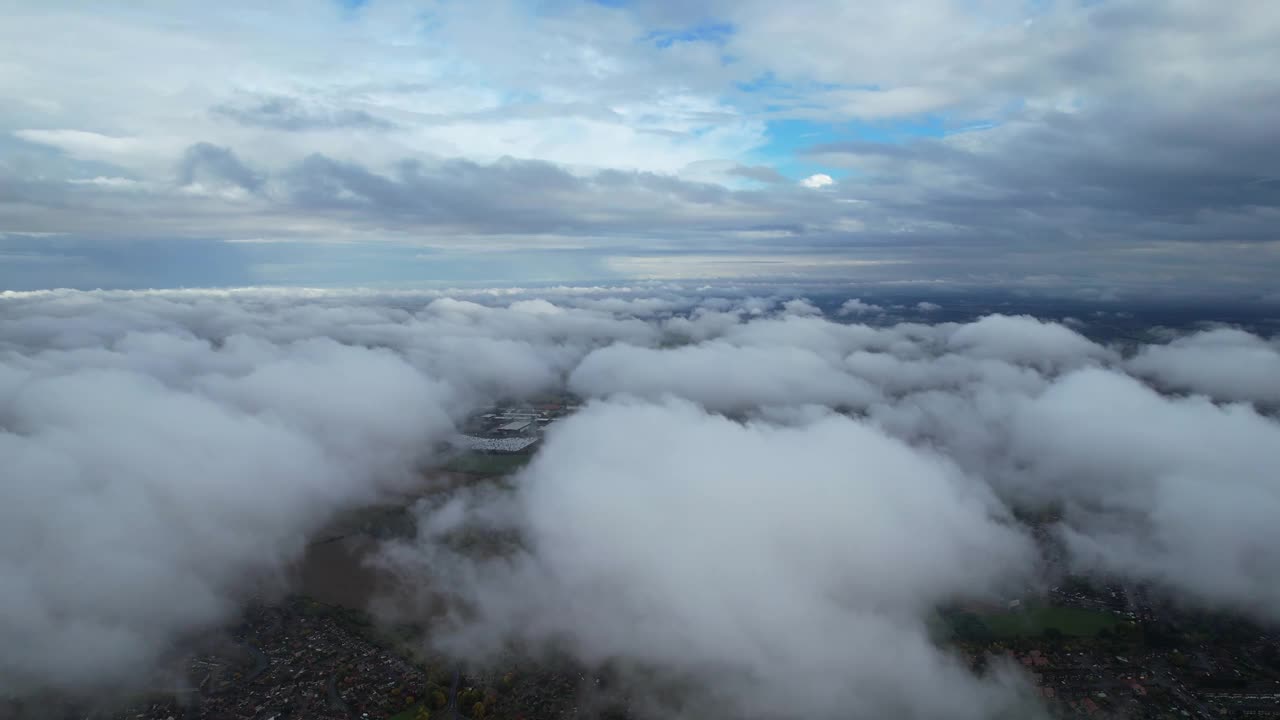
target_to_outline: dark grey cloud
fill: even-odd
[[[228,118],[249,127],[289,131],[324,130],[390,130],[397,126],[393,123],[363,110],[347,108],[331,108],[305,103],[296,98],[281,96],[272,96],[234,103],[228,103],[215,106],[210,111],[216,115]]]
[[[692,182],[653,173],[613,170],[577,175],[548,162],[505,158],[488,165],[460,159],[401,162],[391,174],[378,174],[358,164],[342,162],[315,154],[281,176],[290,202],[310,211],[343,211],[352,222],[402,222],[410,225],[451,227],[477,233],[595,233],[624,236],[648,232],[659,227],[687,233],[756,228],[759,216],[775,217],[780,210],[759,204],[768,199],[757,193],[732,191],[715,184]],[[778,198],[780,207],[793,201],[788,198]],[[794,193],[793,197],[801,203],[809,199]]]
[[[729,171],[730,174],[768,184],[779,184],[787,182],[787,178],[775,169],[768,166],[736,166]]]
[[[287,186],[291,202],[311,211],[345,211],[357,213],[352,220],[377,222],[394,221],[430,225],[453,226],[480,232],[546,232],[578,222],[567,209],[554,201],[557,195],[575,196],[588,188],[586,183],[554,165],[538,161],[504,160],[489,166],[462,160],[445,161],[428,166],[411,160],[400,164],[392,176],[378,174],[356,164],[340,162],[321,155],[312,155],[287,174]]]
[[[1089,162],[1062,148],[1068,137],[1042,143],[1048,149],[1021,148],[1047,131],[1031,122],[987,131],[980,144],[965,138],[895,144],[845,144],[820,147],[824,157],[854,166],[862,178],[817,192],[778,183],[759,190],[739,190],[652,173],[612,170],[578,173],[545,161],[508,158],[491,163],[442,158],[403,160],[386,171],[316,153],[285,169],[269,170],[244,161],[234,149],[201,142],[190,147],[179,161],[178,185],[131,180],[105,168],[100,176],[63,181],[10,173],[2,187],[9,226],[21,230],[152,238],[191,236],[194,218],[209,228],[203,237],[268,238],[305,242],[333,236],[390,234],[482,248],[495,241],[536,252],[540,243],[578,249],[591,264],[612,252],[641,257],[753,255],[783,263],[797,254],[809,254],[807,273],[823,275],[823,260],[868,262],[857,274],[863,281],[896,282],[929,279],[956,285],[1018,286],[1045,292],[1223,294],[1255,293],[1266,285],[1268,260],[1274,253],[1270,184],[1244,171],[1233,182],[1253,189],[1239,198],[1199,185],[1194,173],[1169,173],[1158,188],[1132,173],[1109,179],[1102,171],[1108,154],[1100,151]],[[1042,158],[1053,171],[1006,161],[1014,156]],[[833,278],[846,272],[837,261],[824,274]],[[564,264],[550,256],[529,266]],[[70,276],[54,285],[84,285]],[[1072,175],[1067,163],[1093,174]]]
[[[1254,244],[1254,257],[1267,258],[1278,239],[1273,229],[1280,202],[1276,171],[1280,151],[1268,138],[1280,118],[1280,89],[1262,69],[1261,58],[1273,52],[1280,21],[1273,7],[1258,3],[1219,7],[1196,3],[1132,3],[1094,4],[1045,42],[1042,52],[1023,48],[1023,61],[1010,60],[1003,83],[1016,110],[989,109],[971,116],[976,128],[939,139],[905,139],[897,143],[853,142],[822,143],[806,150],[810,157],[855,170],[858,180],[851,193],[866,201],[878,215],[924,226],[931,223],[951,229],[953,243],[996,237],[1008,253],[1069,245],[1141,248],[1163,243],[1166,257],[1187,250],[1185,244],[1206,242]],[[1047,87],[1060,88],[1058,95],[1030,102]],[[1036,18],[1037,26],[1051,27],[1055,18]]]
[[[178,167],[178,184],[184,186],[199,182],[228,183],[248,191],[253,192],[261,188],[265,180],[262,174],[254,170],[241,161],[232,149],[203,142],[190,146],[183,155]]]
[[[916,141],[895,145],[865,142],[818,145],[808,152],[870,174],[870,192],[886,210],[915,211],[918,218],[957,223],[978,231],[1001,228],[1006,220],[1018,234],[1035,229],[1058,236],[1116,234],[1128,229],[1134,240],[1270,241],[1276,237],[1265,230],[1266,212],[1250,219],[1250,213],[1280,207],[1280,186],[1274,174],[1280,151],[1265,140],[1272,124],[1280,121],[1280,95],[1253,98],[1247,118],[1211,105],[1163,116],[1150,114],[1151,106],[1042,113],[967,137]],[[1228,222],[1232,217],[1254,224],[1235,228]]]

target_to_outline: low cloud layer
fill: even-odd
[[[1036,483],[1036,491],[1067,502],[1067,516],[1060,530],[1067,539],[1076,566],[1152,582],[1205,605],[1231,608],[1273,622],[1280,622],[1280,554],[1275,547],[1280,538],[1273,519],[1280,510],[1280,486],[1273,471],[1280,459],[1280,424],[1246,404],[1216,406],[1206,397],[1168,398],[1118,373],[1092,369],[1074,373],[1053,384],[1040,396],[1020,401],[1014,418],[1011,449],[1026,473],[1018,482]]]
[[[326,338],[279,344],[243,336],[231,336],[219,347],[191,337],[142,332],[128,334],[109,347],[44,350],[32,355],[5,354],[0,365],[0,452],[6,468],[0,512],[4,550],[0,552],[0,592],[4,613],[0,636],[7,649],[0,664],[0,694],[45,684],[77,690],[138,681],[175,640],[231,616],[250,591],[278,586],[274,578],[334,510],[375,500],[380,490],[408,484],[425,447],[451,430],[448,391],[390,351],[343,346]]]
[[[696,681],[695,697],[709,715],[789,717],[801,712],[816,716],[987,717],[1018,703],[1000,684],[981,682],[931,644],[924,619],[935,605],[960,596],[985,597],[1033,568],[1033,547],[986,488],[968,481],[946,458],[916,451],[867,424],[832,415],[783,428],[768,422],[735,423],[682,400],[598,402],[562,424],[520,481],[514,512],[529,553],[480,567],[431,549],[399,549],[392,562],[419,563],[417,573],[443,573],[443,586],[461,588],[474,615],[447,635],[448,648],[461,654],[498,650],[513,640],[535,648],[558,644],[589,664],[619,659]],[[428,529],[454,529],[440,520],[457,511],[448,506],[426,518]],[[928,691],[912,689],[927,677]]]
[[[1273,405],[1280,402],[1280,346],[1274,338],[1269,341],[1238,330],[1218,329],[1178,338],[1165,345],[1145,347],[1129,364],[1130,371],[1161,386],[1178,391],[1204,394],[1219,400],[1234,401],[1262,401]]]
[[[1014,510],[1054,508],[1062,517],[1050,527],[1076,571],[1150,585],[1167,598],[1278,622],[1280,485],[1270,471],[1280,462],[1273,369],[1280,361],[1276,340],[1215,328],[1137,347],[1106,346],[1086,337],[1088,324],[1063,325],[1026,316],[990,315],[969,323],[897,322],[888,308],[853,299],[828,311],[798,298],[660,288],[560,288],[447,294],[305,291],[43,292],[0,295],[0,451],[9,470],[0,486],[0,644],[0,694],[46,687],[88,690],[134,677],[186,637],[231,618],[247,595],[273,583],[327,518],[411,483],[458,421],[494,400],[568,388],[586,399],[585,409],[557,425],[510,493],[458,497],[422,508],[419,538],[384,548],[382,564],[448,592],[460,608],[432,631],[438,647],[482,662],[510,646],[564,651],[587,665],[614,663],[691,687],[677,708],[652,696],[631,698],[643,709],[740,716],[987,717],[1026,710],[1016,674],[974,677],[929,638],[928,618],[938,605],[959,599],[1001,599],[1039,588],[1053,577]],[[472,526],[515,531],[523,549],[499,560],[460,556],[444,538]]]

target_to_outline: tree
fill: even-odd
[[[979,643],[991,640],[991,634],[986,625],[977,615],[969,612],[958,612],[951,616],[950,621],[954,636],[958,641]]]
[[[484,720],[486,709],[484,702],[476,702],[472,707],[472,717],[475,720]]]

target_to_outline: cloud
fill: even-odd
[[[227,183],[251,192],[258,190],[264,181],[260,175],[248,167],[228,148],[214,146],[208,143],[200,143],[190,146],[185,153],[179,166],[179,185],[188,186],[199,181],[207,181]]]
[[[839,112],[858,118],[875,119],[917,115],[937,110],[951,104],[954,100],[953,96],[946,92],[931,88],[911,87],[901,87],[885,90],[860,90],[829,93],[824,99],[837,106]]]
[[[1077,566],[1153,582],[1195,602],[1242,611],[1270,621],[1279,619],[1274,578],[1280,570],[1280,555],[1273,550],[1280,536],[1270,519],[1280,508],[1280,491],[1269,470],[1280,457],[1280,424],[1244,405],[1218,407],[1202,398],[1179,399],[1163,397],[1129,377],[1094,369],[1067,375],[1040,396],[1023,402],[1014,419],[1013,454],[1029,464],[1029,475],[1042,485],[1039,490],[1067,501],[1067,519],[1061,530]]]
[[[839,309],[838,314],[842,316],[870,314],[883,312],[883,307],[875,304],[865,302],[858,298],[854,298],[843,302]]]
[[[604,396],[621,393],[656,399],[671,395],[691,399],[710,409],[725,412],[739,412],[763,406],[810,403],[865,407],[878,397],[876,389],[864,381],[848,374],[812,350],[794,347],[738,347],[720,340],[671,350],[613,345],[596,351],[584,358],[568,379],[572,391],[591,396]]]
[[[1280,387],[1272,380],[1280,376],[1280,346],[1239,330],[1217,329],[1175,339],[1166,345],[1147,345],[1128,364],[1134,374],[1151,379],[1160,385],[1178,390],[1202,393],[1219,400],[1232,401],[1258,401],[1273,405],[1280,402]]]
[[[89,160],[116,159],[126,157],[139,150],[142,143],[137,138],[111,136],[95,132],[71,129],[26,129],[14,131],[14,135],[22,140],[60,148],[73,156]]]
[[[595,403],[554,429],[544,449],[520,479],[514,509],[528,551],[509,560],[479,565],[447,554],[427,536],[420,547],[395,547],[390,560],[416,562],[416,571],[442,573],[443,585],[462,595],[475,618],[439,629],[438,643],[465,655],[496,652],[512,638],[538,646],[555,643],[592,665],[613,659],[693,681],[689,704],[703,716],[872,715],[888,712],[914,717],[986,717],[1019,704],[1017,696],[993,680],[981,681],[932,646],[922,619],[933,603],[965,594],[981,595],[1024,570],[1032,557],[1030,541],[1003,520],[1000,505],[941,458],[919,453],[864,424],[832,415],[792,428],[733,422],[681,401]],[[424,523],[443,529],[441,519],[429,514]]]
[[[405,161],[388,175],[378,174],[359,164],[339,162],[323,155],[312,155],[281,177],[287,195],[294,207],[360,222],[376,218],[412,227],[440,230],[452,228],[465,232],[521,234],[536,232],[583,236],[602,231],[618,235],[642,234],[656,227],[668,227],[684,232],[713,232],[719,230],[753,230],[774,214],[749,207],[755,199],[753,192],[731,191],[717,185],[650,173],[607,170],[588,175],[571,174],[565,168],[541,161],[503,158],[489,165],[460,160]],[[737,214],[743,210],[754,217],[746,221]]]
[[[893,514],[899,507],[889,497],[903,488],[875,463],[880,451],[853,439],[864,432],[906,451],[914,462],[956,464],[958,488],[988,498],[989,519],[1018,508],[1059,507],[1065,514],[1050,530],[1065,543],[1072,569],[1145,583],[1177,600],[1272,618],[1273,600],[1265,582],[1280,561],[1266,523],[1277,497],[1266,454],[1280,425],[1250,409],[1163,397],[1124,372],[1121,355],[1056,324],[1025,317],[990,316],[965,325],[840,326],[810,315],[755,318],[707,309],[671,328],[703,340],[689,346],[646,348],[611,345],[586,356],[569,380],[576,392],[609,399],[565,423],[517,484],[516,498],[482,499],[470,508],[476,522],[514,523],[528,552],[492,564],[451,556],[428,530],[415,545],[388,549],[387,561],[411,574],[446,568],[445,581],[471,613],[435,640],[449,650],[480,658],[510,642],[566,650],[588,664],[611,661],[666,668],[699,690],[685,701],[702,713],[754,711],[832,715],[834,707],[946,717],[929,692],[905,701],[895,679],[922,656],[895,655],[897,671],[876,681],[883,694],[830,668],[864,668],[861,650],[834,662],[822,642],[789,643],[755,617],[776,602],[834,628],[843,622],[805,600],[803,573],[813,570],[819,586],[842,576],[798,542],[785,540],[793,502],[755,494],[775,482],[807,513],[839,501],[808,504],[807,484],[849,472],[850,493],[866,468],[884,494],[850,505]],[[843,607],[926,608],[941,597],[902,581],[903,567],[857,570],[860,587],[898,586],[908,595],[881,603],[870,588],[841,596]],[[821,408],[843,404],[841,373],[867,381],[881,393],[855,399],[868,421],[851,420]],[[757,586],[740,585],[732,573],[754,542],[798,552],[809,560],[780,559],[788,579],[773,575],[771,550],[748,551]],[[1001,544],[1006,559],[989,568],[1031,580],[1040,567],[1011,540]],[[1017,693],[968,680],[950,691],[979,694],[972,708],[1017,701]],[[900,546],[888,537],[831,544],[847,549],[842,560],[857,566],[858,547]],[[920,614],[876,645],[912,647]],[[1000,592],[1001,583],[989,580],[940,593]],[[1227,452],[1200,451],[1190,432],[1203,432]],[[783,656],[787,667],[814,668],[802,681],[769,663]],[[438,510],[424,509],[424,526],[445,532]],[[807,624],[796,619],[779,635],[805,637]],[[719,567],[705,584],[680,573]],[[804,438],[803,461],[783,438]],[[854,635],[886,620],[872,612]],[[754,418],[738,424],[706,411]],[[1196,520],[1193,508],[1207,503],[1206,522]],[[773,680],[806,689],[801,699]],[[850,447],[861,461],[835,458]],[[934,535],[917,531],[912,540],[934,542]],[[661,541],[642,529],[666,527]],[[1240,513],[1241,527],[1228,529],[1232,513]],[[797,527],[823,526],[808,515]],[[713,622],[700,603],[717,608]],[[1236,343],[1261,342],[1242,333]],[[754,514],[768,507],[769,522]]]
[[[781,311],[783,315],[808,316],[818,316],[822,315],[822,311],[816,306],[806,299],[800,298],[795,298],[783,302]]]
[[[438,647],[479,663],[509,649],[619,668],[638,710],[655,714],[956,717],[1028,711],[1016,672],[975,677],[929,637],[928,622],[937,607],[957,599],[1032,595],[1066,569],[1136,584],[1178,602],[1275,621],[1280,489],[1273,478],[1280,438],[1268,368],[1275,340],[1221,328],[1127,348],[1104,346],[1063,325],[1027,316],[989,315],[968,323],[867,325],[834,321],[777,286],[708,287],[653,285],[410,291],[275,289],[1,293],[0,307],[0,446],[9,470],[0,493],[0,605],[14,622],[0,625],[0,692],[19,694],[43,687],[90,693],[149,679],[146,671],[185,639],[228,620],[249,594],[278,585],[283,570],[332,514],[407,487],[463,418],[497,400],[568,389],[585,397],[586,409],[553,426],[541,451],[507,491],[440,496],[419,505],[420,532],[415,541],[384,546],[380,562],[407,580],[406,596],[447,588],[454,611],[431,629]],[[485,559],[461,554],[448,536],[461,529],[510,533],[521,540],[513,554]],[[1065,548],[1060,567],[1013,517],[1052,508],[1061,518],[1044,529]],[[654,682],[685,689],[675,696],[655,691]]]
[[[0,367],[0,447],[8,467],[3,491],[0,601],[7,618],[0,635],[9,649],[0,665],[0,694],[43,688],[78,691],[146,683],[148,670],[184,634],[212,627],[234,613],[248,594],[272,585],[283,565],[300,553],[309,536],[337,509],[374,500],[380,491],[406,482],[429,439],[442,438],[451,430],[444,389],[391,353],[316,340],[280,345],[234,336],[219,348],[189,335],[132,331],[111,348],[49,349],[33,355],[8,353]]]
[[[1145,297],[1162,294],[1257,296],[1269,292],[1279,195],[1271,128],[1280,123],[1280,95],[1274,75],[1280,14],[1262,2],[1211,8],[1192,2],[1042,4],[929,0],[925,12],[905,14],[887,0],[848,5],[830,0],[806,0],[785,12],[761,0],[605,7],[596,3],[508,4],[500,13],[461,3],[434,9],[428,22],[414,3],[390,0],[361,9],[276,7],[260,12],[246,14],[179,3],[180,28],[164,13],[41,2],[11,13],[0,38],[12,57],[0,127],[0,230],[72,233],[87,243],[140,238],[223,240],[270,236],[282,242],[442,247],[457,252],[517,246],[544,254],[523,281],[556,256],[616,257],[608,267],[646,276],[729,273],[683,267],[674,260],[692,253],[795,260],[774,276],[831,274],[835,262],[876,262],[858,276],[887,282],[919,281]],[[627,266],[641,250],[665,262]],[[823,192],[784,179],[798,171]],[[137,185],[93,184],[93,178],[125,178]],[[318,284],[320,272],[292,279]]]
[[[1017,363],[1028,363],[1044,369],[1077,363],[1082,360],[1108,358],[1111,354],[1075,331],[1058,324],[1039,320],[1030,316],[989,315],[960,328],[948,338],[948,345],[975,357],[994,358]]]
[[[941,305],[932,302],[922,301],[917,303],[915,307],[922,312],[935,312],[942,309]]]
[[[231,103],[214,106],[210,111],[217,115],[226,117],[246,126],[292,131],[352,129],[381,131],[393,129],[395,125],[364,110],[310,106],[295,98],[276,96],[271,96],[240,103]]]
[[[773,168],[766,166],[736,166],[728,171],[730,175],[734,175],[759,182],[772,185],[780,184],[786,182],[786,178],[779,172]]]
[[[0,447],[8,468],[0,492],[0,597],[0,640],[9,650],[0,661],[0,696],[42,689],[89,692],[146,685],[159,659],[190,634],[211,629],[235,614],[250,594],[278,589],[282,572],[335,511],[375,502],[387,491],[412,486],[433,445],[454,433],[454,420],[498,395],[530,393],[557,382],[557,365],[571,362],[574,351],[550,338],[565,333],[581,343],[579,355],[602,337],[637,339],[647,331],[643,324],[571,309],[548,315],[525,303],[500,310],[448,299],[419,298],[411,312],[384,295],[265,292],[207,293],[5,293],[0,348]]]
[[[823,173],[817,173],[804,178],[800,182],[801,186],[811,189],[820,189],[831,186],[835,183],[831,176]]]

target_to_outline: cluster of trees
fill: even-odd
[[[994,635],[983,621],[975,613],[961,611],[944,614],[944,618],[950,626],[954,639],[961,642],[974,643],[986,643],[994,639]]]
[[[1030,611],[1023,622],[1024,631],[1011,636],[1008,632],[997,632],[976,613],[959,609],[949,609],[941,611],[940,616],[948,631],[951,639],[961,643],[986,644],[1000,640],[1029,639],[1038,638],[1052,645],[1059,645],[1071,637],[1086,637],[1091,635],[1089,618],[1084,618],[1085,623],[1081,624],[1078,618],[1060,618],[1037,615]],[[1128,644],[1141,639],[1142,631],[1134,622],[1117,622],[1113,625],[1101,627],[1092,636],[1099,642],[1116,645]]]
[[[459,707],[469,709],[469,716],[474,720],[484,720],[488,712],[497,700],[497,694],[495,690],[490,690],[486,692],[476,688],[470,687],[459,693],[458,697]]]

